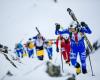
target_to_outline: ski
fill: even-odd
[[[78,26],[79,24],[81,28],[81,25],[80,24],[74,13],[70,8],[67,8],[67,11],[73,20],[77,22]],[[85,33],[84,36],[85,41],[89,48],[92,53],[93,49],[93,48],[91,43]]]
[[[5,53],[3,53],[6,59],[16,68],[19,68],[14,64],[15,63],[11,61]]]
[[[39,35],[40,34],[41,34],[38,28],[36,26],[36,29]]]

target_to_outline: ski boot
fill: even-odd
[[[87,69],[83,68],[82,69],[82,73],[85,74],[87,73]]]
[[[76,65],[76,73],[77,75],[81,73],[81,71],[80,64],[78,62]]]

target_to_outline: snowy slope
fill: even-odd
[[[100,78],[100,73],[99,69],[100,63],[99,62],[100,56],[99,52],[100,54],[100,49],[93,54],[91,54],[92,67],[93,67],[94,72],[95,76],[92,76],[92,75],[89,63],[89,59],[87,57],[87,64],[88,68],[87,66],[88,72],[86,75],[80,74],[82,75],[77,76],[77,80],[81,80],[79,79],[84,80],[99,80]]]
[[[54,23],[57,22],[61,24],[64,28],[68,27],[69,23],[72,21],[68,14],[67,14],[66,10],[68,7],[72,8],[75,12],[76,16],[78,17],[80,21],[86,21],[90,26],[93,32],[91,35],[87,35],[92,42],[93,42],[99,38],[100,36],[98,33],[99,33],[99,23],[100,15],[99,17],[100,11],[99,7],[100,5],[100,1],[98,0],[83,0],[85,1],[79,0],[74,0],[76,1],[70,0],[71,1],[65,0],[58,0],[58,3],[54,3],[53,0],[0,0],[0,43],[6,45],[12,49],[11,55],[13,51],[15,44],[21,40],[23,40],[23,42],[27,41],[29,37],[31,37],[37,34],[35,27],[37,26],[43,35],[44,36],[47,38],[56,38],[55,33],[54,34],[55,27]],[[18,67],[18,69],[16,69],[6,60],[4,56],[0,53],[0,79],[5,75],[8,70],[10,70],[13,74],[14,72],[14,76],[10,77],[8,76],[3,79],[6,80],[41,80],[39,79],[44,80],[62,80],[66,79],[66,77],[58,78],[52,78],[48,76],[45,72],[45,61],[47,60],[47,54],[44,62],[37,61],[39,60],[35,59],[30,59],[26,58],[22,59],[23,64],[21,64],[17,62],[15,62]],[[99,65],[100,67],[99,61],[100,53],[99,55],[100,50],[97,51],[97,52],[92,55],[91,56],[94,71],[96,75],[97,76],[93,77],[91,75],[90,67],[89,62],[87,57],[88,74],[84,75],[82,74],[78,76],[77,75],[77,80],[99,80],[100,76],[99,78],[100,71],[99,73]],[[64,64],[65,66],[64,65],[65,72],[71,72],[75,73],[75,71],[72,66],[71,68]],[[44,63],[40,68],[33,71],[32,70],[38,65],[42,64],[43,63]],[[61,64],[60,55],[57,60],[56,64],[60,65]],[[58,54],[54,51],[54,58],[53,63]],[[31,71],[32,71],[32,72],[27,75],[22,75],[27,73]]]
[[[56,77],[58,78],[54,77],[54,78],[51,77],[45,72],[47,67],[46,66],[46,61],[48,60],[40,61],[36,59],[38,58],[30,59],[27,57],[26,56],[23,60],[22,58],[22,63],[24,64],[19,64],[15,62],[15,63],[18,67],[18,69],[14,68],[5,58],[4,56],[3,58],[1,54],[0,56],[0,63],[1,61],[0,66],[1,64],[0,68],[1,70],[0,71],[3,73],[0,73],[1,77],[0,76],[0,80],[34,80],[32,79],[37,80],[45,80],[43,79],[48,80],[64,80],[69,76],[61,77]],[[15,75],[8,77],[10,76],[6,76],[5,78],[3,78],[6,74],[8,71],[8,70]],[[56,64],[58,62],[54,63],[54,64],[59,65],[57,64],[62,64],[60,63]],[[66,66],[64,63],[65,67],[66,67]],[[59,57],[58,58],[59,60]]]
[[[40,61],[36,59],[38,58],[30,59],[27,57],[26,56],[23,60],[22,58],[22,63],[24,64],[20,64],[16,62],[15,63],[18,67],[18,69],[14,68],[5,58],[1,53],[0,55],[0,66],[1,64],[0,69],[0,80],[2,79],[2,78],[7,72],[8,70],[12,71],[10,72],[14,74],[14,75],[10,77],[8,76],[7,76],[2,80],[34,80],[32,79],[37,80],[45,80],[43,79],[48,80],[66,80],[69,76],[69,75],[62,77],[57,77],[57,78],[55,77],[53,78],[49,76],[48,75],[45,71],[46,71],[46,60],[47,62],[46,58],[44,61]],[[87,60],[87,67],[88,73],[84,75],[85,74],[81,74],[76,77],[76,80],[99,80],[100,76],[99,75],[100,73],[99,68],[100,64],[98,60],[99,60],[100,56],[99,51],[100,53],[100,48],[99,50],[92,54],[91,55],[91,59],[94,72],[95,76],[92,76],[91,73],[89,62],[88,57]],[[75,71],[73,67],[72,66],[70,67],[64,63],[64,70],[65,72],[63,73],[68,74],[69,72],[74,73],[75,73]],[[54,59],[53,62],[54,64],[59,65],[61,66],[60,57],[58,57],[57,61],[59,62],[54,62]],[[55,60],[55,57],[54,58]]]

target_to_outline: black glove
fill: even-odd
[[[86,27],[84,28],[88,29],[88,25],[84,22],[81,22],[82,27]]]
[[[56,51],[59,52],[59,48],[57,46]]]
[[[55,26],[56,24],[56,30],[59,30],[60,28],[60,24],[56,23]]]
[[[87,26],[87,25],[85,22],[81,22],[82,27],[83,26]]]
[[[32,38],[29,38],[29,40],[32,40]]]

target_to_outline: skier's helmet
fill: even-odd
[[[64,39],[68,39],[69,35],[67,34],[63,34],[61,35]]]
[[[77,26],[77,22],[73,21],[72,21],[69,27],[70,28],[76,28]]]

